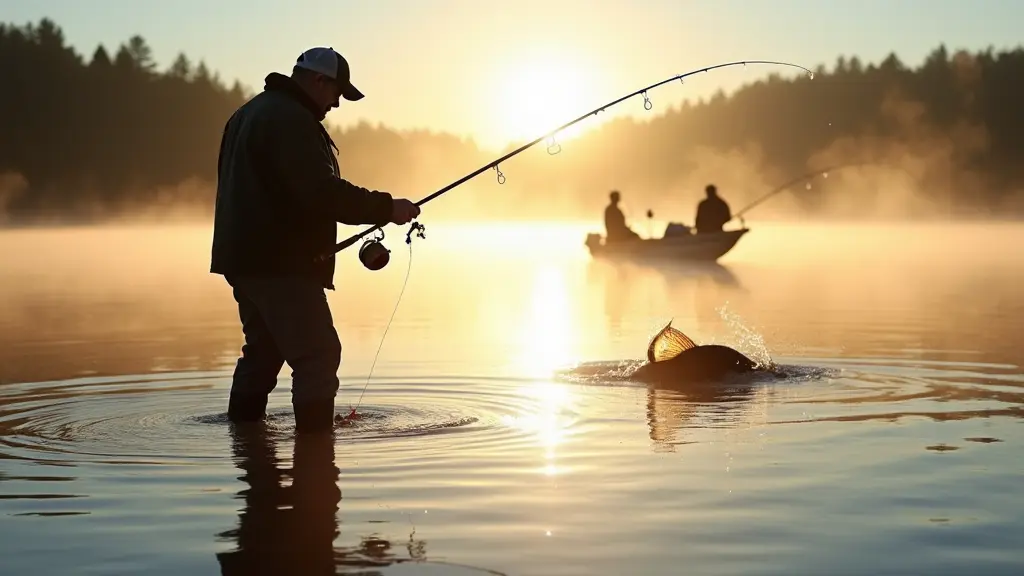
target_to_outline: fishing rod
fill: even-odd
[[[742,226],[746,226],[742,215],[771,197],[784,191],[794,185],[817,176],[822,175],[827,178],[829,172],[834,172],[846,168],[871,164],[870,162],[855,162],[835,165],[809,172],[791,180],[777,187],[758,198],[733,214],[729,221],[736,219],[740,221]]]
[[[638,95],[643,95],[645,110],[651,110],[653,106],[646,92],[660,86],[679,79],[681,84],[684,78],[704,72],[727,67],[760,64],[785,66],[803,69],[812,80],[814,76],[813,71],[801,65],[786,62],[762,60],[748,60],[724,63],[693,70],[652,84],[603,105],[529,142],[451,183],[415,203],[416,206],[420,206],[490,169],[496,170],[498,184],[504,184],[506,178],[499,168],[500,164],[528,149],[545,139],[551,140],[548,146],[548,154],[557,154],[561,147],[553,141],[555,134],[589,117],[604,111],[608,108]],[[360,258],[366,267],[375,270],[382,268],[387,263],[389,251],[379,243],[383,238],[382,225],[375,225],[338,243],[330,250],[317,257],[318,260],[325,260],[354,244],[360,239],[374,231],[381,231],[379,236],[367,242],[360,251]],[[412,232],[416,230],[418,236],[422,238],[424,229],[422,225],[414,221],[405,242],[410,244]]]
[[[693,70],[661,81],[642,88],[599,107],[531,141],[466,175],[415,203],[416,206],[420,206],[492,168],[496,171],[498,184],[504,184],[505,178],[499,167],[501,163],[521,153],[544,139],[549,137],[548,153],[552,155],[557,154],[562,148],[554,140],[554,135],[567,128],[585,119],[621,102],[638,95],[643,95],[645,110],[651,110],[653,106],[647,94],[649,90],[676,80],[682,81],[686,77],[716,69],[740,65],[755,64],[777,65],[798,68],[806,72],[811,80],[814,76],[813,71],[797,64],[775,61],[757,60],[724,63]],[[366,243],[359,249],[359,258],[366,268],[373,270],[382,269],[390,260],[390,251],[382,245],[383,235],[383,225],[375,225],[336,244],[333,249],[318,256],[316,260],[325,260],[348,247],[353,245],[361,238],[375,231],[380,233]],[[409,278],[412,258],[411,238],[415,231],[420,238],[424,238],[424,227],[420,222],[413,221],[406,236],[406,242],[409,246],[410,257],[405,279],[391,318],[386,327],[366,380],[355,406],[352,406],[349,414],[340,418],[343,423],[351,421],[359,417],[356,411],[370,382],[380,350],[403,295]]]

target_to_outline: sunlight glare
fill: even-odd
[[[591,67],[564,54],[540,53],[501,70],[496,86],[495,111],[498,124],[495,128],[503,139],[522,141],[533,140],[595,108],[589,96],[593,91],[594,81],[590,72]],[[555,142],[561,143],[582,134],[594,120],[593,116],[555,134]]]
[[[564,442],[572,420],[564,412],[571,412],[573,398],[567,386],[548,381],[535,383],[522,389],[521,393],[534,401],[537,408],[536,413],[513,417],[509,416],[504,419],[507,425],[536,434],[538,441],[544,451],[544,462],[540,468],[542,474],[550,477],[560,474],[561,470],[556,463],[556,448]]]
[[[540,266],[536,273],[532,296],[532,315],[525,318],[521,330],[521,352],[515,367],[527,377],[548,378],[554,371],[571,363],[577,351],[578,337],[574,329],[572,309],[567,293],[568,289],[564,272],[552,264]]]
[[[544,451],[544,461],[540,471],[548,477],[561,473],[555,462],[555,449],[561,443],[568,428],[565,412],[571,408],[572,395],[567,387],[547,380],[557,368],[567,365],[577,352],[578,336],[574,329],[575,314],[568,295],[568,288],[564,270],[553,264],[539,266],[535,274],[531,301],[533,313],[523,319],[520,335],[520,353],[515,365],[515,371],[528,377],[537,378],[537,382],[523,389],[522,394],[530,398],[537,407],[536,412],[508,419],[507,423],[517,428],[535,433]]]

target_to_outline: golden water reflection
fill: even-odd
[[[572,363],[579,354],[580,324],[577,320],[579,313],[575,300],[571,296],[565,272],[553,264],[547,263],[541,265],[534,271],[529,313],[520,318],[510,317],[510,328],[518,333],[519,353],[516,358],[515,367],[516,372],[526,377],[543,378],[550,376],[556,369]]]
[[[577,409],[575,396],[569,384],[546,381],[537,381],[518,388],[517,395],[528,400],[527,405],[531,406],[535,412],[515,415],[507,415],[502,418],[503,423],[512,428],[533,435],[543,454],[539,470],[541,474],[551,477],[565,472],[558,464],[558,450],[569,437]]]

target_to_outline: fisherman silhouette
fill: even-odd
[[[639,235],[630,229],[625,222],[625,217],[618,205],[620,198],[620,194],[616,189],[609,194],[610,204],[606,207],[604,216],[606,232],[606,243],[620,242],[640,239]]]
[[[721,232],[724,225],[731,220],[732,216],[728,205],[717,193],[717,187],[713,184],[708,184],[705,189],[706,194],[706,198],[698,204],[695,225],[696,233],[704,233]]]

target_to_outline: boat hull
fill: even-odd
[[[588,235],[586,244],[592,256],[598,258],[633,260],[656,260],[713,262],[729,252],[749,229],[739,229],[713,233],[691,234],[653,239],[642,239],[608,245],[604,243],[603,238],[597,234]]]

